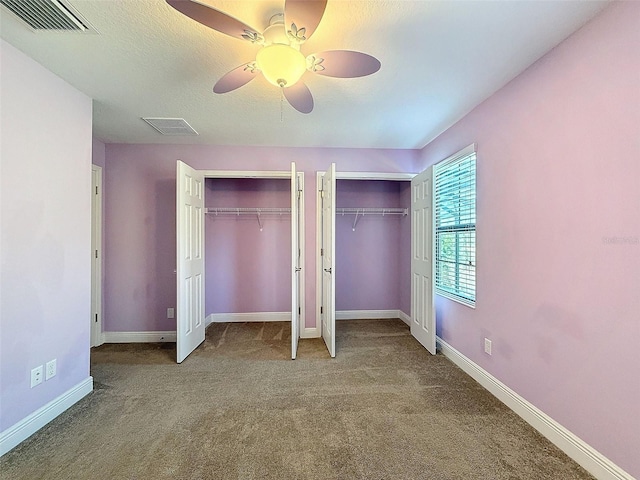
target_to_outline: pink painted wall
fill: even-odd
[[[296,161],[298,170],[305,172],[305,239],[306,257],[303,267],[305,272],[306,326],[315,327],[316,171],[326,171],[332,161],[343,171],[413,172],[418,151],[363,149],[235,147],[196,145],[140,145],[106,144],[105,188],[105,284],[104,289],[105,331],[157,331],[175,329],[175,321],[166,319],[166,308],[175,306],[175,178],[176,160],[180,159],[197,169],[242,170],[271,170],[289,171],[291,161]]]
[[[0,433],[70,389],[89,378],[90,250],[91,125],[92,121],[91,100],[1,39],[0,54],[2,65],[2,81],[0,85],[0,117],[2,172],[0,183],[1,266],[0,293]],[[30,389],[30,370],[57,358],[57,376]]]
[[[353,232],[354,215],[337,215],[336,220],[336,310],[392,310],[401,309],[401,285],[407,281],[401,275],[411,276],[401,267],[410,261],[410,251],[401,240],[403,233],[410,229],[409,216],[370,216],[360,217]],[[401,196],[401,184],[410,182],[382,181],[337,180],[336,207],[398,207],[409,208],[408,199]]]
[[[205,314],[218,313],[291,312],[291,215],[280,216],[266,215],[262,217],[262,232],[255,215],[207,215],[205,219],[206,270],[205,285],[206,291]],[[289,208],[291,204],[291,179],[206,179],[205,206],[212,207],[248,208],[252,207],[275,208]]]
[[[640,3],[617,2],[422,150],[420,168],[444,158],[471,143],[477,142],[477,304],[475,310],[440,297],[437,301],[438,332],[443,339],[635,477],[640,477],[640,297]],[[493,340],[493,356],[483,354],[483,338]]]

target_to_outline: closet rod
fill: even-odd
[[[251,215],[270,214],[291,214],[291,208],[275,208],[253,207],[249,208],[245,207],[207,207],[204,213],[216,215],[240,215],[247,214]]]
[[[291,208],[247,207],[208,207],[204,209],[206,214],[216,215],[234,215],[238,216],[243,215],[255,215],[257,219],[260,231],[263,231],[263,226],[261,218],[261,215],[276,215],[291,214]]]
[[[401,215],[405,216],[408,215],[408,208],[374,208],[364,207],[362,208],[336,208],[336,214],[344,215],[347,214],[355,214],[352,230],[355,231],[359,216],[370,215]]]
[[[342,214],[340,215],[348,214],[367,215],[374,214],[385,215],[389,214],[394,215],[408,215],[408,208],[389,208],[381,207],[379,208],[359,207],[357,208],[336,208],[336,214]]]

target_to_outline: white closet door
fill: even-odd
[[[335,164],[333,162],[324,176],[322,185],[322,264],[323,270],[322,279],[322,335],[331,357],[335,357],[335,260],[334,254],[335,250],[335,211],[336,207],[335,198],[336,185]]]
[[[300,329],[299,324],[300,305],[299,296],[300,275],[299,234],[298,210],[299,200],[298,181],[295,162],[291,162],[291,257],[292,279],[292,299],[291,322],[291,358],[295,359],[297,355],[298,342]]]
[[[178,160],[177,165],[177,223],[177,320],[177,362],[181,363],[205,338],[204,303],[204,175]]]
[[[412,253],[411,270],[411,334],[431,353],[436,354],[435,313],[434,304],[433,265],[433,246],[432,177],[432,169],[431,167],[413,178],[411,184],[411,211],[412,215],[411,234],[411,249]]]

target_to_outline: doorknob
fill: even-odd
[[[295,272],[298,272],[302,270],[302,268],[300,267],[296,267],[295,270]]]
[[[326,269],[328,268],[325,268],[324,271],[328,273],[332,273],[332,269],[330,268]]]

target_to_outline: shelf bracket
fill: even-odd
[[[356,211],[354,222],[351,230],[355,232],[358,219],[359,215],[359,211]]]

